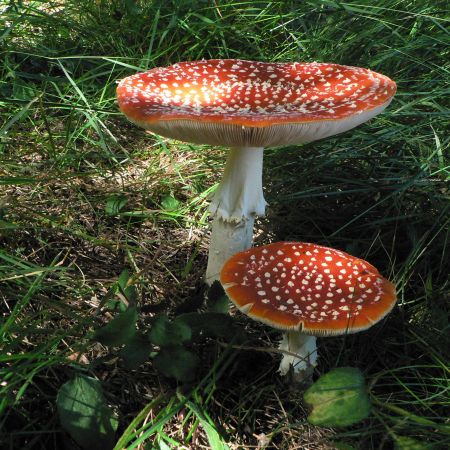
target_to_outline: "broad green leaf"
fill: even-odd
[[[174,378],[179,381],[186,382],[193,380],[195,377],[195,372],[199,362],[199,358],[195,354],[181,346],[175,346],[171,347],[165,347],[157,354],[153,361],[155,367],[166,376]]]
[[[352,425],[364,419],[369,415],[371,407],[363,375],[359,369],[348,367],[334,369],[321,377],[305,392],[304,397],[305,402],[312,408],[308,421],[314,425],[339,427]]]
[[[215,280],[211,286],[208,291],[207,298],[207,305],[208,311],[226,314],[229,312],[229,308],[230,302],[222,286],[219,281]]]
[[[228,313],[230,309],[230,301],[228,297],[229,296],[224,295],[212,304],[208,304],[208,310],[211,312],[221,313],[224,314],[228,314]]]
[[[137,291],[135,286],[134,285],[130,285],[126,287],[122,292],[129,302],[134,303],[136,303],[137,299]]]
[[[214,302],[226,294],[221,284],[218,280],[215,280],[209,288],[207,293],[208,301],[209,302]]]
[[[120,288],[123,290],[127,288],[130,277],[130,274],[129,269],[123,269],[118,278],[117,282]]]
[[[26,82],[22,81],[21,82],[13,83],[13,94],[14,98],[27,101],[32,100],[36,95],[36,93],[32,85],[25,84],[25,83]]]
[[[124,301],[114,298],[108,300],[104,303],[104,307],[108,309],[110,311],[116,312],[120,312],[122,313],[126,311],[128,307],[127,306]]]
[[[432,446],[421,442],[414,439],[410,437],[405,436],[401,436],[395,435],[395,444],[394,446],[395,450],[431,450]]]
[[[135,307],[131,307],[123,313],[120,313],[110,322],[106,325],[95,331],[94,338],[103,344],[109,346],[119,346],[128,342],[133,338],[136,333],[136,325],[138,314]]]
[[[164,196],[161,202],[161,204],[162,208],[166,211],[175,211],[179,208],[180,204],[180,202],[174,197],[170,195],[165,195],[167,196]]]
[[[182,314],[175,319],[174,323],[185,323],[191,328],[193,336],[205,336],[231,338],[235,334],[235,330],[233,328],[233,320],[229,315],[215,312],[207,312],[203,313],[190,313]]]
[[[118,214],[125,206],[128,202],[128,199],[123,195],[114,195],[110,197],[107,200],[105,207],[105,213],[108,215],[113,216]]]
[[[153,344],[163,347],[164,346],[176,346],[191,339],[192,333],[189,325],[181,321],[172,321],[165,315],[161,314],[154,318],[149,334],[150,339]]]
[[[123,348],[119,353],[123,360],[125,366],[130,369],[137,369],[140,365],[149,360],[151,349],[151,345],[145,336],[139,335],[141,334],[136,334]]]
[[[136,302],[137,298],[137,293],[136,288],[134,285],[130,284],[130,279],[131,277],[128,269],[124,269],[121,273],[118,279],[118,284],[119,288],[124,296],[131,302]]]
[[[59,417],[62,426],[81,447],[85,449],[92,449],[94,444],[96,448],[112,449],[114,443],[115,431],[117,428],[118,422],[110,408],[109,408],[103,395],[100,382],[92,378],[83,376],[78,376],[62,385],[58,393],[56,402]]]

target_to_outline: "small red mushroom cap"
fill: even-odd
[[[231,145],[265,146],[307,142],[345,131],[362,123],[379,113],[389,104],[396,90],[396,84],[387,77],[367,69],[324,63],[269,63],[230,59],[222,60],[218,59],[179,63],[165,68],[157,68],[130,76],[120,81],[117,90],[117,96],[120,109],[130,120],[143,127],[160,134],[191,142]]]
[[[327,336],[351,333],[367,329],[380,320],[391,311],[396,301],[396,294],[394,285],[380,275],[377,269],[365,261],[338,250],[309,243],[293,242],[279,242],[247,250],[236,254],[225,263],[220,275],[220,280],[229,297],[238,308],[254,319],[283,330],[299,330],[306,334]]]

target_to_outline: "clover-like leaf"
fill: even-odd
[[[92,378],[83,376],[78,376],[62,385],[58,393],[56,402],[59,417],[62,426],[81,447],[85,449],[92,449],[93,442],[97,448],[111,449],[114,444],[115,431],[117,428],[118,422],[113,413],[107,404],[102,391],[100,382]]]
[[[128,343],[133,338],[136,332],[136,325],[138,314],[135,307],[131,307],[124,312],[120,313],[106,325],[96,330],[93,337],[100,342],[105,345],[113,347]]]
[[[174,196],[170,195],[167,195],[162,198],[161,204],[162,208],[166,211],[175,211],[179,208],[180,204],[180,203]]]
[[[176,323],[185,323],[190,327],[194,336],[206,336],[215,337],[232,338],[236,331],[233,328],[233,321],[230,315],[214,312],[207,312],[197,313],[192,313],[180,314],[174,321]]]
[[[184,382],[192,381],[195,377],[196,369],[199,363],[199,359],[198,356],[180,345],[179,346],[165,347],[156,355],[153,361],[154,366],[162,373],[166,376],[174,378],[179,381]]]
[[[140,365],[149,360],[151,349],[151,345],[146,336],[137,333],[134,337],[131,338],[121,350],[119,353],[123,360],[125,367],[132,369],[137,369]]]
[[[356,423],[364,419],[369,415],[371,407],[363,375],[359,369],[348,367],[334,369],[321,377],[305,392],[304,397],[305,402],[312,408],[308,421],[314,425],[325,426],[348,426]]]
[[[208,311],[213,312],[228,314],[229,310],[230,301],[223,288],[219,281],[215,280],[211,286],[208,291],[207,298],[207,305]]]
[[[171,321],[166,315],[162,314],[154,318],[149,334],[150,339],[153,344],[163,347],[164,346],[175,346],[190,340],[192,335],[191,329],[189,325],[181,321]]]
[[[108,215],[113,216],[119,214],[119,213],[125,206],[128,203],[128,199],[123,195],[114,195],[110,197],[107,200],[105,207],[105,213]]]

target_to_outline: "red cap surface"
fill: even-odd
[[[336,335],[360,331],[368,328],[388,314],[396,303],[396,294],[394,285],[380,275],[377,269],[365,261],[338,250],[308,243],[294,242],[280,242],[246,250],[231,257],[224,265],[220,275],[220,280],[229,297],[238,308],[254,319],[284,330],[299,330],[310,335]]]
[[[251,126],[266,126],[274,123],[315,121],[343,118],[384,104],[392,97],[396,89],[395,83],[387,77],[367,69],[324,63],[275,63],[229,60],[209,60],[179,63],[165,68],[158,68],[123,79],[116,90],[120,108],[127,116],[150,122],[162,120],[195,118],[200,121],[226,122]]]
[[[310,141],[341,132],[354,127],[376,115],[388,105],[396,91],[396,84],[387,77],[367,69],[324,63],[273,63],[228,59],[184,62],[163,68],[157,68],[130,76],[120,81],[117,90],[117,96],[120,109],[132,122],[163,135],[189,141],[231,145],[247,144],[257,146],[276,145]],[[292,125],[319,124],[325,122],[342,122],[342,126],[332,125],[330,129],[323,127],[282,129],[257,137],[255,132],[245,132],[245,127],[264,128],[288,124]],[[230,130],[237,136],[242,127],[244,136],[233,137],[228,136]]]

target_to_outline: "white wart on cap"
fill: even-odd
[[[154,69],[125,78],[118,85],[117,96],[120,109],[132,122],[161,135],[185,141],[216,145],[263,147],[309,142],[346,131],[368,120],[382,111],[390,102],[396,90],[396,84],[389,78],[368,69],[324,63],[271,63],[229,59],[222,59],[179,63],[168,67]]]
[[[248,316],[282,330],[298,330],[305,334],[322,336],[352,333],[367,329],[380,320],[392,309],[396,301],[396,294],[394,285],[380,275],[377,269],[365,261],[338,250],[308,243],[290,242],[280,242],[246,250],[235,255],[225,263],[220,276],[220,280],[232,302]]]

